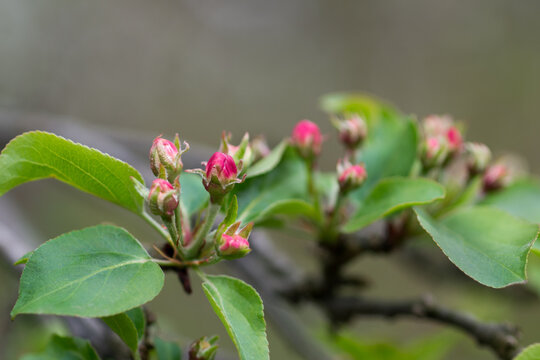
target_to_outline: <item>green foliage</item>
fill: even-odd
[[[540,344],[533,344],[524,349],[514,360],[536,360],[540,359]]]
[[[493,206],[505,211],[513,215],[534,223],[540,224],[540,183],[533,179],[522,179],[506,188],[488,195],[483,201],[482,204]]]
[[[74,337],[64,337],[54,334],[45,350],[41,353],[37,354],[31,354],[23,356],[20,360],[99,360],[99,357],[88,341]]]
[[[329,93],[320,98],[320,107],[326,112],[330,114],[343,114],[354,113],[363,116],[368,122],[371,125],[382,116],[395,116],[397,112],[394,108],[378,99],[365,94],[343,93]]]
[[[4,149],[0,155],[0,196],[15,187],[23,183],[44,178],[55,178],[79,189],[119,205],[139,214],[143,209],[144,199],[136,190],[132,182],[131,176],[143,184],[142,175],[129,165],[97,150],[73,142],[53,134],[39,131],[25,133],[13,139]]]
[[[257,176],[262,175],[269,172],[275,168],[280,162],[287,147],[287,142],[288,141],[284,140],[276,146],[268,155],[256,163],[247,170],[246,174],[248,179],[249,178]]]
[[[180,347],[174,342],[165,341],[161,339],[156,337],[154,340],[155,352],[157,360],[182,360],[182,353]]]
[[[284,201],[295,200],[305,200],[307,197],[307,191],[306,187],[307,179],[307,173],[306,166],[302,159],[296,154],[295,150],[289,147],[285,152],[281,161],[277,167],[272,171],[246,180],[243,184],[237,184],[234,191],[238,198],[239,210],[239,220],[246,222],[253,221],[258,222],[263,220],[270,215],[275,215],[284,211],[288,214],[292,216],[292,211]],[[298,207],[296,202],[294,202],[295,208],[305,212],[305,207]]]
[[[397,117],[390,118],[381,118],[370,130],[371,132],[364,147],[359,155],[360,161],[365,163],[368,176],[366,181],[361,188],[351,193],[349,197],[354,203],[360,203],[383,178],[394,176],[408,176],[416,160],[417,152],[417,137],[418,137],[416,125],[412,119],[404,119]]]
[[[199,175],[183,172],[180,177],[181,191],[181,200],[184,208],[190,216],[202,209],[209,199],[209,195],[202,183],[202,179]]]
[[[514,217],[498,209],[482,206],[477,206],[457,211],[439,221],[432,218],[423,210],[417,209],[416,211],[420,224],[432,237],[448,258],[466,274],[482,284],[496,288],[504,287],[512,284],[524,282],[526,278],[525,269],[529,251],[538,234],[538,227],[523,220]]]
[[[388,178],[379,182],[344,226],[343,230],[346,232],[354,232],[377,220],[397,211],[405,208],[417,205],[426,204],[443,198],[445,194],[445,190],[443,186],[433,181],[425,179],[395,178]]]
[[[103,317],[102,319],[124,342],[130,349],[134,355],[138,350],[138,345],[144,336],[145,326],[145,318],[143,310],[139,307],[133,309],[123,313],[107,317]]]
[[[269,359],[269,353],[268,342],[266,336],[266,324],[264,318],[263,306],[262,301],[256,291],[250,286],[241,280],[226,276],[203,276],[203,289],[214,310],[221,320],[234,343],[242,360],[248,360],[255,359],[260,360]]]
[[[155,264],[140,243],[125,230],[114,226],[101,225],[68,233],[48,241],[35,250],[28,262],[21,277],[19,297],[11,314],[13,318],[20,313],[50,314],[95,317],[109,316],[120,313],[141,305],[153,299],[160,291],[163,285],[164,275],[159,266]]]

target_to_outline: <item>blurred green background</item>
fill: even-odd
[[[88,0],[0,0],[0,121],[8,124],[13,114],[35,115],[35,128],[40,128],[40,115],[88,125],[99,133],[124,133],[149,145],[154,135],[179,133],[193,145],[217,146],[222,129],[231,130],[238,140],[243,132],[264,133],[272,145],[288,134],[294,123],[305,117],[318,122],[327,134],[333,134],[326,117],[316,105],[321,94],[336,91],[364,91],[388,100],[403,110],[421,117],[431,113],[449,113],[468,124],[468,138],[488,143],[497,154],[509,150],[524,155],[533,170],[540,170],[536,141],[540,125],[540,1],[482,0],[473,1],[393,0],[288,0],[284,1],[192,0]],[[428,276],[410,266],[411,260],[401,255],[366,258],[354,266],[374,280],[370,293],[396,298],[415,296],[431,290],[443,304],[472,311],[489,320],[508,319],[524,328],[523,345],[538,340],[538,299],[517,290],[492,291],[459,276]],[[153,233],[130,214],[50,180],[16,189],[5,197],[20,206],[21,213],[35,228],[36,237],[44,240],[70,230],[109,220],[128,228],[143,241],[151,244]],[[165,337],[184,343],[203,334],[222,334],[223,353],[235,354],[216,317],[201,302],[201,291],[187,298],[172,278],[152,306],[157,311]],[[11,324],[7,314],[16,296],[17,278],[8,265],[0,266],[1,293],[0,358],[15,358],[25,334],[23,317]],[[368,340],[396,339],[404,344],[422,334],[436,333],[442,328],[408,321],[391,322],[370,320],[355,322],[354,333]],[[458,344],[448,359],[492,359],[490,352],[477,349],[473,342],[458,335]],[[313,268],[311,243],[293,238],[277,239],[280,246],[301,255],[303,265]],[[271,328],[270,338],[272,359],[298,359]],[[328,136],[321,166],[332,170],[339,149],[334,136]],[[321,315],[309,307],[300,312],[317,335],[323,331]],[[432,257],[443,264],[447,261],[435,250]],[[144,161],[146,147],[138,153]]]

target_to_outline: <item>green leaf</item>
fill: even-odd
[[[292,200],[307,200],[307,175],[306,166],[304,162],[296,153],[293,148],[288,148],[284,155],[282,160],[278,166],[272,171],[265,174],[247,180],[242,184],[236,185],[234,191],[238,197],[239,211],[239,219],[243,222],[259,222],[265,220],[265,213],[274,215],[287,208],[279,205],[280,202]],[[271,209],[275,204],[278,208]]]
[[[187,173],[183,172],[180,177],[181,191],[181,200],[184,208],[187,212],[189,216],[201,210],[208,201],[209,195],[202,183],[202,179],[198,174]]]
[[[422,210],[416,209],[418,219],[421,225],[432,237],[449,259],[466,274],[484,285],[496,288],[504,287],[512,284],[525,282],[526,278],[525,270],[528,254],[538,234],[538,227],[523,220],[514,217],[498,209],[488,207],[478,206],[464,209],[454,213],[440,221],[435,220]]]
[[[405,208],[417,205],[426,204],[443,198],[445,194],[445,190],[443,186],[433,181],[419,178],[416,179],[395,177],[397,178],[387,178],[378,183],[365,200],[356,212],[344,226],[343,230],[346,232],[354,232],[366,226],[379,219],[387,216],[392,213]]]
[[[513,184],[506,188],[488,195],[483,201],[482,204],[496,207],[513,215],[527,220],[534,223],[540,224],[540,183],[532,179],[524,179]]]
[[[263,306],[262,301],[256,291],[250,286],[241,280],[226,276],[206,276],[202,275],[204,280],[203,285],[203,289],[214,310],[221,320],[234,343],[238,351],[241,360],[246,360],[255,359],[260,360],[269,359],[269,353],[268,342],[266,336],[266,324],[264,319]]]
[[[45,350],[39,354],[29,354],[22,357],[21,360],[99,360],[99,357],[88,341],[74,337],[64,337],[57,335],[53,335]]]
[[[162,340],[161,338],[154,338],[154,343],[157,356],[157,360],[181,360],[182,354],[180,347],[176,343]]]
[[[540,344],[533,344],[524,349],[514,360],[536,360],[540,359]]]
[[[47,178],[55,178],[79,189],[112,202],[139,214],[143,211],[144,199],[136,190],[132,182],[131,176],[143,184],[144,182],[139,172],[126,163],[112,157],[99,151],[71,141],[50,133],[38,131],[32,131],[18,136],[9,142],[0,155],[0,196],[16,186],[31,181]]]
[[[145,324],[144,311],[139,307],[123,313],[107,317],[103,317],[102,319],[124,342],[130,349],[134,355],[138,350],[138,345],[144,334]]]
[[[280,162],[287,147],[287,142],[288,141],[284,140],[278,144],[268,155],[257,162],[246,171],[247,178],[258,176],[269,172],[275,168]]]
[[[19,258],[14,264],[15,265],[26,264],[33,253],[33,251],[30,251]]]
[[[164,280],[164,275],[159,266],[155,264],[141,244],[124,229],[107,225],[100,225],[64,234],[43,244],[34,251],[23,272],[20,283],[19,297],[11,313],[12,317],[24,313],[65,315],[89,317],[103,317],[117,314],[141,305],[153,299],[161,290]]]
[[[287,215],[289,218],[295,216],[299,216],[303,215],[309,218],[314,218],[316,215],[316,211],[313,206],[313,205],[303,200],[295,199],[290,199],[288,200],[284,200],[278,201],[274,203],[266,209],[259,214],[259,219],[265,219],[269,218],[274,215]]]
[[[368,176],[365,182],[361,188],[352,192],[348,197],[353,203],[360,204],[371,191],[379,182],[383,178],[394,176],[408,176],[417,158],[417,131],[415,123],[412,119],[391,118],[382,118],[378,124],[372,128],[364,148],[360,154],[360,161],[365,163]]]
[[[370,124],[379,119],[383,114],[383,113],[395,115],[397,111],[389,105],[373,97],[364,94],[346,93],[329,93],[320,98],[320,107],[326,112],[332,114],[341,114],[354,113],[363,116]]]

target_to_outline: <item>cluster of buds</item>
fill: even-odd
[[[220,242],[216,244],[218,254],[222,257],[228,259],[233,259],[245,256],[251,251],[249,244],[248,239],[253,227],[252,221],[242,228],[240,230],[240,222],[235,222],[226,229],[221,236]]]
[[[321,153],[323,138],[319,128],[316,124],[308,120],[301,120],[294,128],[291,137],[291,144],[298,149],[301,156],[307,159],[313,159]]]
[[[152,213],[160,216],[164,219],[170,221],[173,215],[175,210],[179,205],[179,195],[180,191],[179,178],[181,172],[183,168],[183,164],[180,156],[189,149],[189,145],[184,141],[184,149],[181,149],[178,135],[177,133],[174,143],[159,136],[153,142],[150,151],[150,166],[152,171],[157,178],[153,182],[148,193],[147,200]]]
[[[189,352],[189,360],[211,360],[215,359],[216,354],[218,347],[217,342],[219,338],[218,336],[214,336],[210,338],[204,337],[197,340],[190,345]]]
[[[357,149],[363,142],[367,136],[368,129],[365,120],[358,115],[354,114],[343,119],[340,119],[335,117],[331,119],[333,125],[338,131],[338,135],[340,140],[343,144],[348,150],[353,151]]]
[[[150,150],[150,164],[153,174],[157,177],[167,179],[170,183],[174,183],[176,179],[180,174],[183,168],[183,164],[180,156],[185,152],[189,150],[189,145],[184,141],[184,149],[181,149],[178,133],[176,135],[174,143],[170,141],[160,137],[155,138]]]
[[[428,169],[443,166],[455,155],[463,149],[463,140],[461,132],[455,124],[452,118],[448,116],[439,116],[433,115],[424,119],[423,124],[424,142],[422,146],[422,160],[424,167]]]
[[[363,164],[353,165],[347,159],[338,161],[337,168],[337,173],[339,186],[342,193],[346,193],[359,187],[364,183],[367,178],[367,172]]]

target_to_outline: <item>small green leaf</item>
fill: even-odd
[[[271,216],[278,215],[287,215],[288,217],[299,216],[305,216],[309,218],[313,218],[317,215],[313,205],[303,200],[297,199],[290,199],[278,201],[274,203],[262,212],[260,213],[259,217],[259,221],[270,218]]]
[[[164,275],[159,266],[155,264],[141,244],[124,229],[107,225],[100,225],[64,234],[43,244],[35,251],[26,265],[21,278],[19,297],[11,313],[12,318],[22,313],[67,315],[89,317],[103,317],[117,314],[141,305],[153,299],[161,290],[164,280]]]
[[[79,189],[112,202],[139,214],[143,211],[144,198],[137,192],[131,178],[132,176],[141,183],[145,183],[138,171],[126,163],[112,157],[99,151],[71,141],[50,133],[34,131],[22,134],[13,139],[3,150],[0,155],[0,196],[16,186],[30,181],[47,178],[55,178]]]
[[[246,173],[247,178],[258,176],[266,173],[274,169],[279,163],[287,147],[287,141],[283,140],[266,156],[249,168]]]
[[[265,212],[275,204],[282,201],[295,199],[303,200],[307,200],[307,171],[305,163],[296,153],[293,148],[288,148],[278,166],[272,171],[265,174],[247,180],[242,184],[236,185],[234,191],[238,198],[239,210],[239,219],[243,222],[248,222],[252,221],[257,222],[264,220],[263,216]],[[275,210],[272,214],[276,214]]]
[[[488,195],[483,201],[482,204],[496,207],[513,215],[524,219],[534,223],[540,224],[540,183],[533,179],[523,179],[513,184],[506,188]]]
[[[538,227],[523,220],[514,217],[498,209],[488,207],[478,206],[464,209],[454,213],[440,221],[436,221],[421,209],[416,209],[418,219],[422,227],[427,231],[449,259],[466,274],[484,285],[497,288],[524,282],[526,278],[525,270],[528,254],[538,234]]]
[[[30,251],[19,258],[14,264],[15,265],[26,264],[33,253],[33,251]]]
[[[99,357],[88,341],[74,337],[64,337],[57,335],[53,335],[45,350],[39,354],[29,354],[22,357],[21,360],[99,360]]]
[[[133,354],[136,354],[138,350],[138,345],[144,334],[145,322],[144,313],[140,307],[138,307],[123,313],[101,318],[122,340],[129,347]]]
[[[345,93],[329,93],[320,98],[320,107],[326,112],[330,114],[344,114],[353,113],[361,115],[369,122],[377,121],[383,112],[394,114],[397,112],[391,106],[371,96],[365,94]]]
[[[360,154],[360,161],[365,163],[368,177],[361,188],[352,192],[348,197],[353,203],[360,204],[379,182],[383,178],[394,176],[408,176],[417,158],[417,131],[415,123],[412,119],[390,118],[382,118],[380,122],[371,130],[366,143]]]
[[[540,344],[533,344],[524,349],[514,360],[536,360],[540,359]]]
[[[189,215],[191,215],[202,209],[202,208],[208,201],[209,195],[202,183],[202,179],[198,174],[187,173],[183,172],[180,177],[181,191],[181,199],[183,206]]]
[[[137,307],[132,309],[125,312],[125,313],[130,319],[133,323],[134,324],[137,331],[139,343],[143,338],[146,330],[146,317],[144,311],[141,307]]]
[[[174,342],[165,341],[157,337],[153,339],[157,357],[157,360],[181,360],[182,354],[180,347]]]
[[[269,353],[268,342],[266,336],[266,324],[264,319],[263,304],[257,292],[250,286],[241,280],[226,276],[203,276],[203,289],[214,310],[221,320],[234,343],[238,351],[241,360],[248,360],[255,359],[260,360],[269,359]]]
[[[343,230],[346,232],[354,232],[370,224],[375,221],[401,209],[417,205],[426,204],[443,198],[445,194],[445,190],[443,186],[433,181],[419,178],[415,179],[407,178],[397,178],[387,178],[378,183],[367,197],[358,210],[344,226]]]

